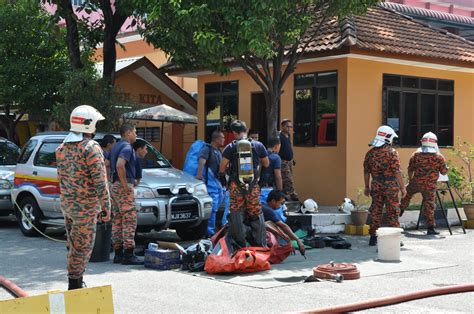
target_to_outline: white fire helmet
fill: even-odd
[[[312,199],[306,199],[300,209],[300,210],[303,214],[310,213],[317,213],[318,211],[318,204]]]
[[[346,212],[344,213],[349,213],[353,210],[355,209],[355,205],[353,201],[349,198],[344,198],[344,202],[339,206],[339,211]]]
[[[70,132],[64,141],[65,142],[78,142],[83,140],[83,133],[91,134],[95,133],[96,129],[96,125],[98,121],[105,119],[101,113],[98,110],[91,106],[86,105],[82,105],[75,108],[72,112],[70,116]]]
[[[438,140],[436,135],[431,132],[427,132],[429,133],[424,134],[421,140],[421,151],[425,153],[435,153],[439,152],[438,143],[437,145]]]
[[[392,144],[394,139],[394,138],[398,138],[398,137],[395,131],[389,126],[383,125],[377,129],[377,132],[375,137],[373,141],[369,145],[371,146],[380,147],[386,144]]]

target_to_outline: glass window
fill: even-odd
[[[2,142],[0,142],[0,165],[15,165],[17,162],[19,155],[19,149],[14,143],[6,141]]]
[[[403,93],[403,97],[404,113],[403,117],[404,117],[402,132],[402,145],[417,145],[419,140],[418,137],[418,113],[417,102],[418,94],[414,93]]]
[[[137,137],[144,139],[151,142],[154,141],[160,141],[161,139],[161,128],[159,127],[150,127],[148,128],[136,128],[137,133]]]
[[[418,78],[410,77],[402,77],[402,87],[409,88],[418,88]]]
[[[423,134],[430,131],[438,135],[438,142],[440,146],[449,146],[453,145],[453,131],[454,95],[452,91],[454,87],[454,81],[442,80],[427,78],[422,78],[398,76],[385,74],[383,77],[384,87],[386,91],[384,98],[384,113],[386,113],[383,123],[387,124],[394,128],[399,136],[399,143],[403,146],[419,146],[419,140]],[[403,85],[399,87],[393,86],[398,79]],[[419,81],[420,87],[416,87]]]
[[[387,124],[395,130],[396,134],[400,137],[400,92],[396,91],[389,90],[388,92],[387,99],[388,104],[387,111]]]
[[[315,75],[314,73],[310,73],[308,74],[304,74],[296,75],[295,78],[295,86],[299,87],[302,86],[313,86],[315,83]]]
[[[401,78],[400,76],[390,75],[384,75],[383,79],[383,83],[385,87],[400,87],[401,85]]]
[[[299,89],[295,90],[294,121],[294,144],[305,146],[306,145],[312,145],[313,134],[311,124],[312,126],[311,116],[312,118],[312,91],[311,87],[306,89]]]
[[[317,108],[316,118],[317,132],[317,145],[336,145],[336,130],[337,132],[336,123],[336,87],[325,87],[318,89],[319,93]]]
[[[217,129],[225,131],[230,129],[230,123],[234,120],[238,118],[238,81],[226,81],[228,82],[211,83],[205,84],[205,115],[206,119],[205,124],[206,141],[210,141],[210,137],[213,131]]]
[[[436,113],[435,115],[436,96],[433,94],[421,94],[421,134],[424,134],[428,132],[436,132],[435,125]]]
[[[164,168],[169,168],[172,166],[171,165],[167,159],[153,146],[151,144],[147,144],[147,148],[148,152],[147,154],[141,161],[143,169]]]
[[[325,72],[323,73],[316,73],[295,75],[294,114],[294,144],[301,146],[331,146],[337,144],[337,72]]]
[[[49,167],[55,167],[57,166],[56,159],[56,150],[59,146],[62,143],[58,142],[54,142],[56,143],[43,143],[38,152],[34,163],[36,166]]]
[[[445,91],[454,91],[454,81],[440,80],[438,82],[438,90]]]
[[[448,146],[453,145],[453,131],[454,109],[454,97],[446,95],[438,95],[438,133],[437,131],[438,138],[438,144],[441,146]]]
[[[436,89],[436,80],[434,79],[421,79],[421,89],[437,90]]]
[[[36,146],[38,141],[36,140],[29,140],[25,145],[22,150],[20,154],[20,156],[18,160],[18,163],[22,164],[26,164],[28,161],[34,150]]]

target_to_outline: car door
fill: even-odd
[[[62,139],[52,138],[54,139],[44,139],[37,151],[33,162],[34,166],[31,174],[35,179],[36,184],[41,196],[40,204],[39,205],[42,209],[45,215],[49,218],[61,218],[62,214],[60,210],[59,201],[59,184],[57,176],[56,150],[62,142]]]

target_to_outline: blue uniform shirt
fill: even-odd
[[[110,168],[113,175],[113,181],[119,180],[116,168],[116,165],[119,158],[123,158],[126,162],[126,166],[125,167],[127,180],[131,181],[136,179],[136,157],[135,152],[131,144],[126,141],[122,139],[117,143],[113,147],[110,153],[110,164],[111,162]]]
[[[265,185],[267,185],[276,188],[276,184],[275,180],[274,171],[276,169],[281,169],[281,160],[280,156],[276,153],[269,150],[268,149],[269,167],[263,169],[262,178],[264,181]]]
[[[267,205],[263,204],[262,204],[261,208],[264,216],[264,220],[266,221],[270,221],[274,223],[279,223],[277,222],[282,221],[277,214],[274,209],[273,209]]]

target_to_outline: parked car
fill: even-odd
[[[16,164],[20,151],[19,147],[12,142],[4,138],[0,138],[0,216],[7,216],[13,213],[13,205],[11,199],[11,189],[13,185],[13,181]]]
[[[165,157],[153,146],[147,142],[149,152],[143,160],[143,177],[139,186],[135,188],[136,205],[138,212],[138,231],[148,232],[154,229],[158,231],[168,228],[174,229],[181,238],[186,240],[202,238],[207,230],[207,222],[211,214],[212,200],[209,196],[204,183],[173,167]],[[15,173],[12,197],[30,220],[24,218],[17,210],[17,215],[21,231],[26,236],[35,236],[39,233],[31,225],[30,221],[42,232],[48,226],[64,226],[64,219],[60,209],[59,190],[55,153],[56,149],[63,141],[67,134],[63,132],[51,132],[39,134],[31,138],[21,152]],[[99,141],[103,138],[103,134],[97,134],[95,140]]]

